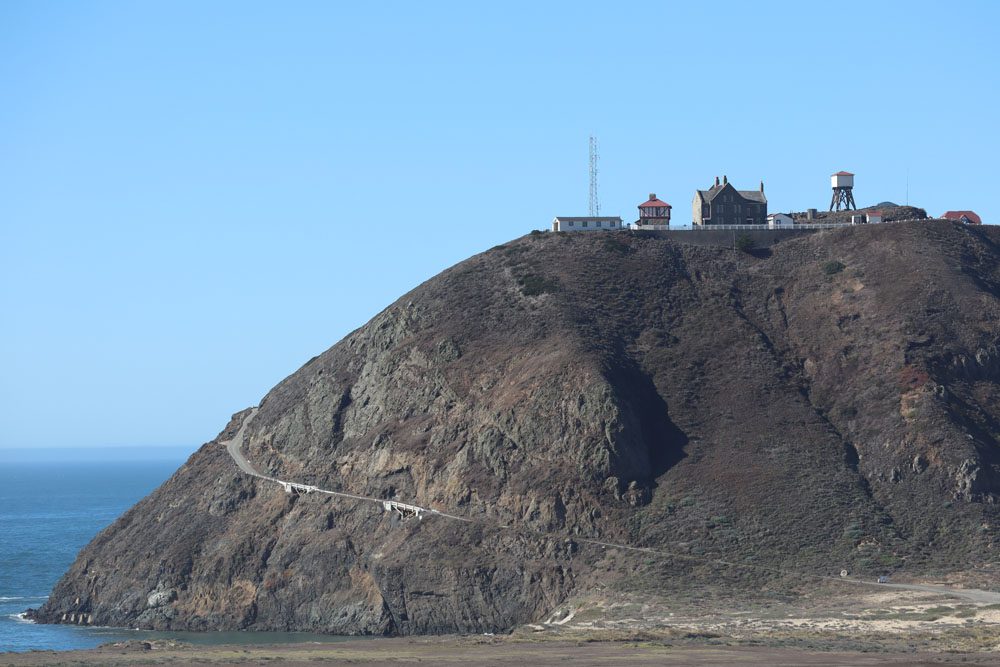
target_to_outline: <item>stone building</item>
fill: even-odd
[[[767,202],[762,181],[758,191],[748,191],[736,190],[724,175],[722,182],[716,177],[714,186],[707,190],[697,190],[693,200],[693,225],[767,225]]]

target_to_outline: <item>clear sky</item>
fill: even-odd
[[[195,446],[214,437],[233,412],[257,402],[270,387],[423,280],[476,252],[549,224],[553,216],[587,214],[587,136],[599,137],[601,213],[632,219],[650,191],[674,205],[675,222],[687,219],[693,191],[725,173],[741,189],[764,180],[772,211],[827,207],[831,172],[855,171],[858,205],[907,200],[934,215],[952,207],[976,209],[988,223],[1000,220],[997,190],[1000,2],[529,2],[49,2],[4,0],[0,11],[0,447],[91,446]]]

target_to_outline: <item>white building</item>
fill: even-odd
[[[772,229],[790,227],[794,225],[794,221],[792,217],[786,214],[780,213],[772,213],[767,216],[768,228]]]
[[[573,217],[559,216],[554,219],[552,225],[552,231],[557,232],[585,231],[618,230],[622,229],[622,219],[619,217]]]
[[[860,224],[878,224],[882,222],[882,211],[870,211],[866,213],[856,213],[851,216],[851,224],[855,225]]]

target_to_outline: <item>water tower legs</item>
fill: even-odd
[[[853,195],[852,188],[848,187],[834,187],[833,194],[829,211],[839,211],[842,204],[845,210],[857,210]]]

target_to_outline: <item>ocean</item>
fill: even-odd
[[[129,507],[160,485],[182,464],[190,452],[176,449],[134,450],[110,449],[94,450],[70,449],[32,451],[0,449],[0,651],[57,650],[91,648],[107,642],[135,639],[173,638],[193,643],[279,643],[301,641],[337,641],[344,638],[304,633],[166,633],[122,629],[33,624],[20,616],[27,608],[40,606],[55,583],[73,561],[78,551]]]

